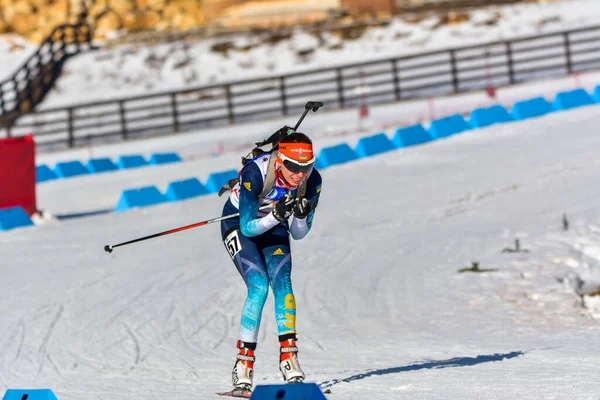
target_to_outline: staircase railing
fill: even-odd
[[[33,111],[38,104],[42,101],[60,75],[65,61],[70,57],[83,51],[94,48],[91,42],[92,34],[90,26],[86,24],[66,24],[57,26],[37,49],[21,66],[12,77],[0,82],[0,128],[10,129],[19,116]]]

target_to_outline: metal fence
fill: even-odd
[[[39,111],[22,116],[8,134],[17,135],[33,132],[37,145],[43,148],[75,147],[88,144],[90,140],[106,142],[150,135],[158,135],[299,113],[307,100],[323,101],[328,109],[354,107],[365,101],[369,104],[383,103],[483,89],[490,86],[498,87],[535,79],[564,75],[575,72],[600,68],[600,26],[537,36],[374,61],[306,72],[193,88],[183,91],[174,91]]]
[[[10,78],[0,82],[0,126],[11,126],[19,116],[32,110],[41,102],[60,74],[64,63],[68,58],[81,52],[92,49],[90,27],[84,24],[64,24],[56,27],[45,39],[40,46],[20,67]]]

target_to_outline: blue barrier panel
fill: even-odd
[[[149,165],[142,155],[129,155],[125,156],[120,156],[117,160],[117,165],[119,169],[137,168]]]
[[[118,168],[114,162],[109,158],[102,158],[98,159],[92,159],[88,160],[86,166],[90,173],[99,173],[118,170]]]
[[[210,193],[215,193],[219,191],[222,187],[225,184],[231,179],[237,178],[238,174],[238,170],[227,170],[229,171],[214,173],[210,174],[207,180],[206,187]]]
[[[189,179],[172,182],[168,185],[166,193],[166,198],[170,201],[177,201],[204,195],[209,193],[205,186],[196,178],[191,178]]]
[[[556,95],[553,103],[553,107],[557,110],[566,110],[578,107],[583,106],[594,104],[592,97],[583,89],[576,89],[576,90],[565,92],[560,92]]]
[[[600,103],[600,85],[598,86],[596,86],[593,92],[592,96],[593,100],[597,103]]]
[[[555,111],[551,104],[543,97],[537,97],[532,99],[516,102],[513,106],[511,112],[512,115],[515,120],[523,120],[536,117],[542,116]]]
[[[429,131],[434,138],[442,138],[465,131],[471,129],[470,127],[464,119],[460,114],[456,114],[448,117],[443,118],[432,121],[430,126]]]
[[[155,165],[164,164],[168,163],[181,162],[182,160],[178,154],[174,153],[156,153],[151,155],[149,162],[150,164]]]
[[[89,174],[89,172],[85,166],[79,161],[70,161],[68,162],[58,162],[55,166],[54,171],[58,178],[65,178]]]
[[[472,128],[480,128],[492,125],[498,123],[502,123],[514,121],[513,117],[512,117],[504,107],[500,105],[495,105],[488,108],[482,108],[476,109],[471,112],[469,122]]]
[[[250,399],[253,400],[326,400],[326,398],[319,388],[319,386],[314,383],[305,383],[301,384],[290,384],[268,385],[257,385],[252,392]]]
[[[2,400],[58,400],[52,391],[53,390],[48,389],[7,389],[7,390]]]
[[[321,170],[327,168],[326,166],[325,166],[321,163],[319,158],[317,156],[317,158],[314,164],[314,169]]]
[[[136,189],[130,189],[123,191],[114,210],[115,211],[121,211],[136,207],[144,207],[164,203],[168,201],[166,197],[154,186],[149,186]]]
[[[55,172],[50,169],[47,165],[43,164],[43,165],[36,166],[36,182],[38,183],[56,179],[58,178]]]
[[[396,149],[394,145],[388,138],[385,133],[380,133],[375,135],[364,137],[359,140],[355,149],[356,156],[363,158],[393,150]]]
[[[356,160],[358,157],[348,144],[345,143],[337,145],[323,148],[319,153],[318,158],[322,166],[326,168],[334,165]]]
[[[432,135],[420,124],[411,126],[397,129],[397,130],[391,142],[398,148],[406,147],[421,144],[433,140]]]
[[[29,216],[22,207],[18,206],[19,207],[15,207],[0,209],[0,231],[16,228],[30,226],[34,226],[34,224],[31,220]]]

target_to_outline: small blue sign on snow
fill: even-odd
[[[58,400],[52,391],[53,390],[48,389],[7,389],[7,390],[2,400]]]
[[[253,400],[327,400],[317,384],[313,383],[303,383],[301,384],[290,384],[268,385],[257,385],[252,392],[250,399]]]

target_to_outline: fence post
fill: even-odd
[[[569,32],[565,32],[564,35],[565,54],[567,71],[569,74],[573,72],[572,64],[571,49],[570,47]]]
[[[121,135],[124,141],[125,140],[127,139],[126,116],[125,113],[124,102],[123,100],[119,100],[118,105],[119,103],[120,126],[121,124]]]
[[[228,114],[228,118],[230,124],[235,122],[235,116],[234,118],[232,99],[231,87],[230,85],[226,85],[225,89],[226,95],[226,102]]]
[[[342,68],[337,68],[336,71],[337,72],[336,77],[337,84],[338,98],[339,108],[344,108],[345,107],[345,103],[343,91]]]
[[[70,148],[74,147],[74,137],[73,116],[73,107],[72,109],[71,107],[67,109],[67,114],[68,143],[68,147]]]
[[[177,107],[176,93],[172,93],[171,96],[171,104],[172,112],[173,124],[173,128],[174,132],[179,132],[178,112]]]
[[[401,98],[401,91],[399,81],[397,64],[397,60],[393,59],[395,60],[391,60],[392,65],[392,69],[394,86],[395,96],[396,100],[400,100]]]
[[[279,86],[280,90],[280,94],[282,109],[282,114],[284,115],[288,115],[288,108],[286,102],[286,95],[285,90],[286,92],[285,83],[285,78],[286,77],[282,76],[279,79],[280,84]]]
[[[514,84],[516,80],[515,81],[514,66],[514,62],[512,54],[512,49],[511,42],[506,41],[508,42],[505,42],[506,49],[507,61],[508,71],[510,84]]]
[[[454,92],[458,92],[459,90],[459,84],[457,67],[455,50],[450,50],[450,61],[451,65],[452,83]]]

